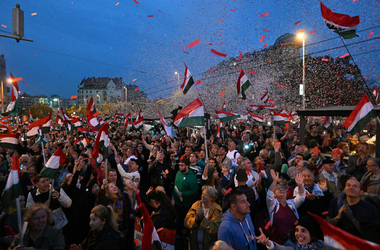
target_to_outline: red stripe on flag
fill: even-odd
[[[341,26],[348,27],[352,27],[359,24],[360,23],[360,19],[359,16],[356,16],[352,17],[348,15],[336,13],[333,12],[328,8],[321,2],[321,9],[322,17],[327,20]]]
[[[220,97],[222,97],[223,93],[224,95],[225,90],[224,90],[220,93]]]
[[[213,50],[215,49],[210,49],[212,50],[210,51],[216,55],[223,57],[226,57],[227,55],[223,53]]]
[[[198,39],[188,44],[188,47],[191,48],[199,44],[200,43],[200,39]]]

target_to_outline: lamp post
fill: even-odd
[[[127,88],[128,87],[124,86],[125,91],[125,95],[126,107],[126,114],[127,112],[127,108],[128,110],[127,105],[127,95],[128,93]]]
[[[86,98],[84,98],[84,104],[85,106],[87,101]]]
[[[180,85],[180,77],[178,72],[176,71],[173,73],[178,76],[178,85]]]
[[[306,108],[305,101],[306,88],[305,83],[305,36],[304,32],[300,32],[299,34],[298,32],[298,38],[301,39],[302,39],[303,55],[303,70],[302,81],[302,85],[300,85],[300,93],[303,97],[303,110],[307,109]]]
[[[97,96],[99,99],[99,109],[100,107],[100,97],[98,93]]]

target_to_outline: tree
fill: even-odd
[[[31,112],[33,117],[33,119],[38,118],[40,119],[41,118],[48,116],[51,111],[52,113],[53,109],[48,105],[39,103],[30,107]]]
[[[71,115],[75,113],[75,115],[82,116],[80,117],[85,117],[86,115],[86,108],[87,108],[86,106],[82,106],[78,108],[75,107],[77,106],[72,106],[68,108],[66,108],[65,112],[67,115]]]

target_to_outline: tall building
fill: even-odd
[[[86,106],[91,97],[92,97],[96,107],[100,107],[104,103],[128,102],[135,101],[142,98],[146,98],[146,94],[142,91],[139,90],[135,91],[138,86],[130,84],[127,85],[123,84],[121,77],[112,78],[106,77],[91,77],[89,78],[84,78],[81,82],[78,87],[78,106]]]
[[[44,95],[40,95],[34,96],[24,93],[20,95],[19,94],[18,103],[20,111],[24,110],[24,112],[32,106],[39,103],[44,104],[45,104],[56,110],[60,109],[61,106],[64,110],[65,109],[72,106],[76,106],[76,100],[72,100],[68,98],[63,98],[57,95],[52,95],[49,97]]]

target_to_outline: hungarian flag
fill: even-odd
[[[373,91],[373,95],[375,100],[376,105],[378,101],[378,99],[379,93],[377,87],[378,86],[375,86]]]
[[[364,95],[359,103],[345,121],[343,125],[346,127],[348,132],[352,134],[354,134],[361,131],[368,122],[373,118],[377,117],[377,115],[371,102],[366,94],[364,94]]]
[[[122,116],[124,115],[120,114],[116,109],[114,117],[116,119],[120,119],[124,117]]]
[[[50,112],[49,116],[42,118],[34,122],[28,126],[28,131],[26,135],[28,137],[30,137],[38,134],[38,130],[41,128],[44,133],[48,133],[50,130],[51,118],[51,114]]]
[[[220,110],[225,111],[227,110],[225,102],[223,102],[222,109]]]
[[[36,141],[34,145],[35,146],[39,144],[43,145],[42,146],[42,148],[45,144],[46,146],[47,140],[47,139],[45,135],[42,131],[42,129],[39,129],[39,131],[37,135]]]
[[[105,114],[103,118],[104,121],[105,119],[105,121],[109,119],[109,118],[108,114]]]
[[[185,66],[184,80],[181,86],[180,87],[182,90],[183,88],[183,94],[186,94],[191,87],[194,83],[193,77],[192,76],[188,68],[184,62]]]
[[[330,116],[326,116],[324,119],[322,126],[326,128],[330,128],[331,129],[333,128],[332,121],[332,117]]]
[[[94,105],[92,95],[88,103],[86,110],[86,116],[87,118],[90,114],[91,112],[92,114],[96,113],[96,110]]]
[[[54,153],[50,158],[46,164],[43,168],[40,173],[40,176],[45,177],[52,179],[54,179],[58,178],[59,174],[59,173],[58,169],[60,164],[62,164],[67,160],[67,156],[62,152],[62,146],[60,146]]]
[[[13,133],[9,134],[0,134],[0,147],[5,148],[7,148],[16,150],[18,146],[19,142],[19,139],[20,133]]]
[[[81,139],[79,138],[74,140],[75,144],[82,146],[84,149],[89,143],[89,139],[85,138]]]
[[[93,158],[95,159],[98,164],[100,164],[104,158],[108,158],[108,148],[109,144],[108,131],[108,123],[104,123],[99,130],[99,131],[96,137],[95,144],[92,154]]]
[[[218,128],[217,132],[216,137],[219,137],[220,139],[220,130],[222,127],[222,121],[220,120],[218,126]]]
[[[262,101],[265,103],[268,101],[269,97],[269,92],[268,89],[260,99]]]
[[[362,250],[367,249],[380,250],[380,246],[376,244],[371,244],[371,243],[349,233],[337,227],[332,225],[325,220],[318,216],[313,214],[310,214],[315,218],[319,224],[323,233],[326,245],[333,247],[337,249],[341,249]]]
[[[89,116],[87,116],[87,122],[93,131],[98,131],[100,125],[98,120],[97,119],[93,114],[91,111],[89,114]]]
[[[143,115],[141,109],[140,109],[137,117],[136,118],[135,123],[134,121],[134,126],[136,129],[143,125]]]
[[[167,136],[169,136],[177,138],[177,137],[172,127],[173,126],[169,126],[165,119],[162,116],[158,110],[158,112],[159,116],[162,124],[165,130]]]
[[[179,128],[185,127],[200,126],[204,126],[204,110],[203,105],[199,98],[197,98],[187,106],[180,111],[175,118],[173,122]]]
[[[271,110],[276,109],[276,106],[274,105],[250,105],[254,111],[255,110],[260,109],[260,108],[265,109],[269,109]]]
[[[12,89],[12,93],[11,102],[9,103],[5,112],[0,115],[5,116],[11,116],[17,114],[19,110],[18,105],[17,99],[16,96],[17,94],[15,93],[16,91],[14,87]]]
[[[252,117],[252,119],[259,123],[265,123],[265,118],[254,114],[250,112],[247,113]]]
[[[240,95],[243,100],[247,99],[246,98],[245,92],[251,84],[250,83],[248,79],[243,70],[242,69],[238,79],[237,84],[237,94]]]
[[[356,33],[357,27],[360,22],[360,20],[359,16],[356,16],[352,17],[348,15],[344,14],[334,13],[321,2],[321,10],[324,21],[329,29],[335,32],[341,36],[346,39],[350,39],[358,36]]]
[[[238,118],[240,118],[240,115],[238,114],[226,111],[222,111],[216,110],[215,111],[218,116],[220,120],[220,121],[225,122],[237,119]]]
[[[75,128],[81,127],[82,125],[82,121],[78,118],[74,118],[69,122],[73,125],[74,125]]]
[[[273,111],[271,111],[273,115],[273,119],[274,125],[284,126],[287,123],[292,119],[292,117],[286,114],[281,113]]]
[[[88,129],[81,127],[83,128],[78,128],[78,132],[81,132],[83,134],[91,134],[92,136],[92,131]]]
[[[129,112],[126,116],[125,122],[125,126],[124,127],[126,131],[129,131],[130,129],[129,123],[131,119],[131,115]]]
[[[17,211],[16,205],[16,201],[15,199],[19,197],[19,196],[24,194],[23,193],[21,186],[19,182],[19,160],[17,156],[13,155],[12,167],[9,172],[7,181],[1,201],[1,207],[7,214],[11,214]]]
[[[11,72],[10,75],[12,86],[13,91],[14,89],[15,98],[18,99],[19,88],[18,85],[17,80],[18,79],[22,80],[22,78],[19,78],[15,79],[13,75],[12,74]]]

